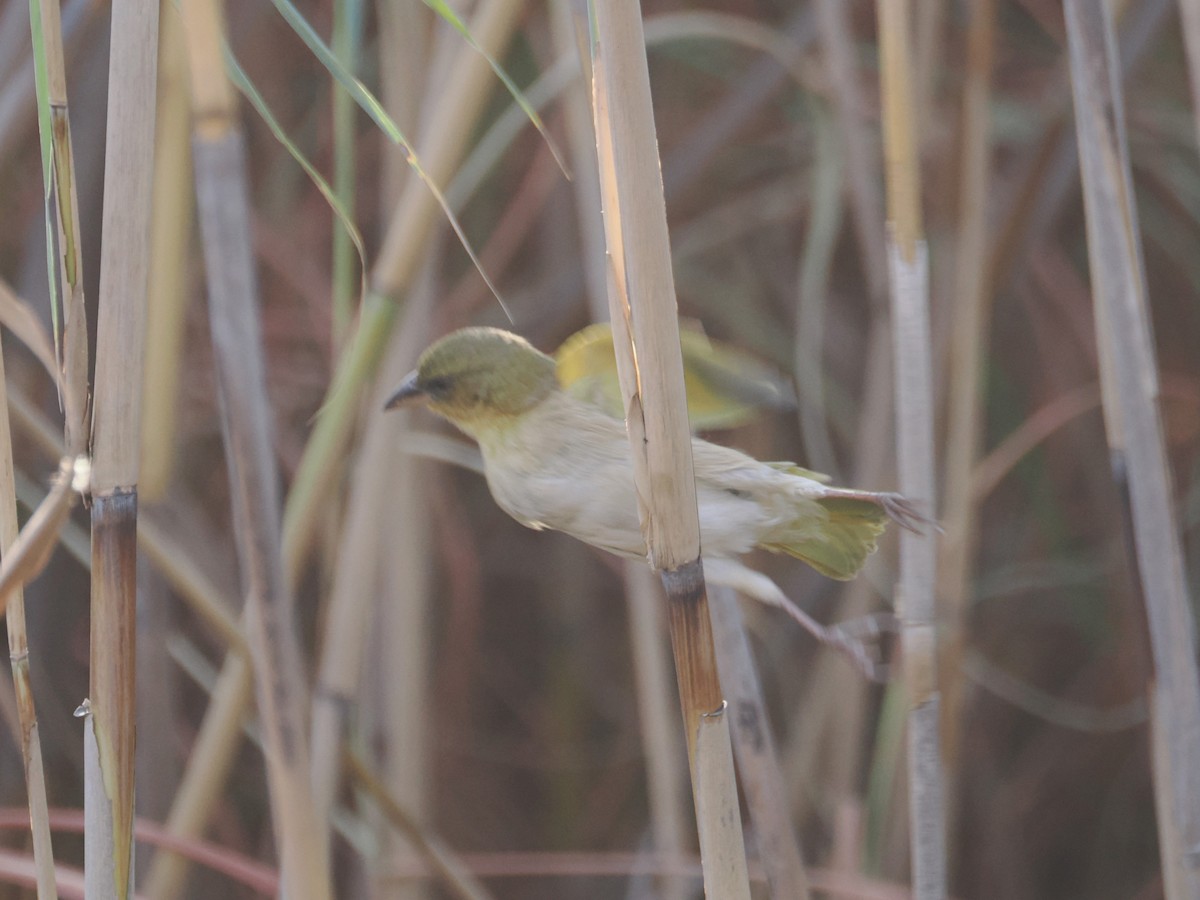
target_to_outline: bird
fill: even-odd
[[[681,318],[679,332],[686,391],[689,423],[693,430],[730,429],[751,421],[764,410],[794,410],[797,400],[785,377],[773,368],[727,344],[709,338],[696,321]],[[567,392],[607,411],[609,415],[620,418],[625,414],[617,373],[612,330],[609,322],[597,322],[569,336],[554,353],[559,383]]]
[[[639,520],[631,452],[624,422],[597,406],[562,389],[554,359],[515,333],[491,327],[466,327],[440,338],[420,355],[416,369],[397,386],[384,403],[387,410],[423,404],[473,439],[480,448],[485,476],[492,498],[507,514],[528,528],[558,530],[619,557],[647,560],[647,549]],[[768,604],[783,608],[818,637],[848,650],[854,635],[825,628],[793,604],[769,577],[742,564],[738,558],[757,548],[796,557],[830,579],[849,580],[860,571],[889,520],[919,533],[928,520],[901,494],[833,487],[828,477],[788,462],[764,462],[735,449],[692,437],[692,449],[703,565],[707,581],[725,584]]]

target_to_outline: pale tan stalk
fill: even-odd
[[[901,492],[934,511],[933,409],[932,370],[929,316],[928,262],[921,222],[918,149],[914,130],[919,117],[914,105],[910,33],[911,7],[907,0],[877,0],[889,230],[889,264],[896,374],[895,385],[898,472]],[[936,900],[946,896],[945,812],[943,806],[943,778],[939,740],[939,693],[937,681],[934,594],[936,543],[931,535],[902,532],[898,604],[908,705],[908,758],[910,846],[914,896],[920,900]]]
[[[706,891],[711,898],[750,897],[725,707],[718,677],[699,546],[699,528],[670,251],[640,11],[634,0],[596,3],[592,52],[593,102],[609,263],[609,304],[638,492],[639,512],[652,566],[661,573],[668,595],[669,618],[690,761]]]
[[[404,671],[392,671],[388,661],[381,661],[389,689],[403,693],[388,705],[388,715],[399,717],[405,728],[389,723],[389,756],[409,774],[402,791],[391,787],[408,809],[420,810],[425,713],[421,705],[427,689],[426,619],[430,549],[417,472],[423,463],[415,456],[394,453],[410,424],[407,413],[370,416],[356,464],[334,572],[313,706],[312,737],[312,775],[319,819],[328,833],[328,815],[334,805],[348,716],[358,700],[365,646],[373,625],[387,635],[387,658]],[[409,322],[398,331],[381,374],[380,385],[398,384],[411,369],[419,350],[428,343],[432,292],[423,290],[424,299],[409,306]],[[372,408],[382,410],[385,396],[380,396]],[[381,476],[396,489],[381,489]]]
[[[425,37],[429,24],[430,10],[423,4],[394,3],[389,0],[376,0],[380,46],[385,49],[379,54],[380,98],[392,118],[406,134],[415,131],[423,81],[429,54]],[[397,207],[405,185],[410,176],[414,177],[402,147],[393,145],[380,135],[385,147],[380,196],[381,217],[386,220]]]
[[[85,874],[90,896],[128,897],[132,894],[136,695],[136,534],[142,375],[149,252],[158,30],[158,0],[119,0],[112,5],[111,41],[93,431],[92,576],[90,714],[85,723],[85,807],[88,831],[85,842]],[[69,335],[64,337],[68,452],[77,446],[70,427],[71,368],[77,355]]]
[[[1154,664],[1151,711],[1154,785],[1165,895],[1172,900],[1200,896],[1200,860],[1194,850],[1200,845],[1200,677],[1196,665],[1195,624],[1189,598],[1173,501],[1173,488],[1158,406],[1158,381],[1129,152],[1112,14],[1107,3],[1067,0],[1065,10],[1088,242],[1089,268],[1094,299],[1106,427],[1116,483],[1124,501],[1124,526],[1137,552],[1130,565],[1140,582]]]
[[[396,459],[396,432],[404,427],[407,414],[381,415],[379,403],[371,402],[363,448],[354,465],[344,533],[365,528],[373,536],[364,541],[369,554],[361,574],[352,574],[347,554],[339,554],[330,601],[330,622],[344,614],[349,620],[341,632],[352,635],[339,664],[322,659],[322,672],[332,672],[358,704],[357,735],[379,735],[387,752],[379,766],[391,795],[424,824],[432,791],[429,732],[432,725],[429,622],[434,595],[431,582],[433,554],[422,475],[427,464],[417,459]],[[380,7],[381,69],[392,72],[383,84],[382,101],[406,133],[424,133],[418,126],[422,112],[426,123],[440,113],[439,91],[446,78],[438,78],[434,52],[450,66],[463,49],[458,34],[447,34],[444,47],[431,39],[431,10],[422,4],[382,3]],[[429,331],[433,308],[439,297],[435,283],[440,253],[429,253],[409,292],[404,315],[378,382],[390,389],[411,369]],[[368,862],[365,877],[376,880],[382,867],[411,860],[419,848],[393,829],[385,829],[385,849]],[[385,156],[384,184],[396,186],[381,221],[383,229],[400,199],[404,179],[417,181],[401,148],[392,146]],[[414,882],[396,891],[394,900],[426,900],[431,890],[426,882]],[[359,684],[361,673],[348,667],[366,651],[372,677],[369,692]],[[369,580],[379,601],[369,605],[351,596]],[[340,741],[331,748],[340,755],[348,710],[341,709],[335,731]],[[314,718],[314,772],[319,775],[317,724]],[[359,644],[374,635],[366,648]]]
[[[37,900],[52,900],[57,897],[40,734],[30,679],[29,652],[26,630],[23,591],[18,587],[8,599],[5,611],[9,650],[19,723],[19,738],[24,766],[37,881]],[[7,399],[7,388],[3,357],[0,352],[0,544],[6,561],[17,539],[18,524],[12,452],[12,438]]]
[[[190,144],[190,101],[181,24],[177,4],[163,1],[160,22],[159,80],[154,178],[149,296],[154,298],[148,309],[141,446],[142,462],[139,487],[143,501],[160,501],[167,489],[175,460],[184,319],[188,295],[187,279],[194,204]]]
[[[927,142],[935,127],[934,110],[938,71],[943,61],[944,27],[946,0],[923,0],[915,5],[915,53],[914,104],[917,117],[919,152],[921,142]]]
[[[623,578],[629,613],[631,646],[646,773],[651,829],[655,851],[678,858],[687,847],[684,811],[686,785],[681,768],[670,710],[673,701],[669,678],[671,666],[664,636],[665,623],[659,607],[662,601],[650,571],[641,563],[629,562],[623,566]],[[581,248],[589,314],[594,321],[607,321],[609,313],[606,280],[604,231],[597,166],[595,135],[587,86],[591,83],[585,10],[580,4],[552,3],[551,12],[554,43],[560,58],[575,54],[588,75],[580,82],[571,81],[563,96]],[[658,885],[664,900],[679,900],[689,888],[687,879],[663,878]]]

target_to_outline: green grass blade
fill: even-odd
[[[360,232],[338,195],[289,137],[271,111],[265,100],[237,61],[227,43],[223,48],[226,66],[232,82],[247,99],[270,129],[275,137],[302,168],[333,210],[355,248],[360,262],[360,276],[359,297],[360,305],[366,291],[365,273],[366,267],[365,247]]]
[[[480,47],[465,24],[448,4],[443,0],[424,0],[427,6],[452,26],[467,42],[470,47],[482,55],[529,120],[542,136],[560,169],[569,180],[571,176],[565,158],[545,127],[543,122],[533,105],[516,85],[494,57]]]
[[[402,145],[412,154],[411,145],[397,125],[370,91],[342,63],[289,0],[272,0],[275,6],[282,16],[330,73],[391,140]]]
[[[346,69],[333,52],[321,39],[289,0],[272,0],[280,13],[319,60],[360,106],[392,140],[400,144],[406,150],[408,163],[432,193],[471,261],[511,322],[514,318],[495,285],[484,270],[462,227],[453,213],[442,192],[422,167],[414,147],[368,89]]]
[[[53,166],[53,130],[48,89],[48,77],[43,26],[39,0],[30,0],[30,20],[34,62],[36,103],[44,192],[47,273],[55,354],[61,369],[60,322],[59,300],[55,261],[54,238],[54,227],[51,214],[54,179]]]

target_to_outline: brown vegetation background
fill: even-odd
[[[995,54],[985,105],[990,136],[986,179],[964,181],[964,88],[979,48],[967,35],[980,4],[935,2],[917,16],[918,124],[931,269],[939,474],[941,478],[964,264],[981,273],[984,338],[978,381],[980,432],[965,580],[945,576],[939,601],[962,600],[962,641],[949,611],[945,725],[951,893],[962,898],[1150,898],[1162,896],[1145,697],[1149,666],[1146,631],[1106,445],[1063,22],[1057,2],[997,0],[985,39]],[[381,412],[376,397],[431,337],[470,322],[512,327],[549,352],[603,309],[603,263],[583,224],[596,210],[562,174],[544,139],[525,121],[459,211],[464,230],[513,314],[510,324],[439,212],[419,232],[419,267],[394,299],[401,311],[380,380],[359,399],[355,442],[339,455],[295,597],[309,701],[327,689],[316,676],[346,578],[369,600],[353,694],[342,702],[350,746],[424,829],[456,851],[497,898],[658,897],[679,886],[641,874],[655,841],[623,565],[561,535],[524,530],[495,507],[480,476],[396,443],[399,434],[453,434],[424,413],[400,421],[386,453],[365,454],[361,435]],[[705,33],[698,6],[650,0],[643,5],[680,311],[720,338],[804,379],[800,407],[712,437],[767,459],[791,459],[866,489],[894,487],[890,385],[885,297],[869,248],[885,227],[853,210],[856,183],[882,185],[875,6],[846,1],[852,83],[830,65],[814,5],[743,1],[704,6],[757,29],[745,36],[724,19]],[[841,873],[859,897],[904,897],[908,876],[902,700],[896,687],[871,686],[777,611],[744,607],[806,863],[829,882]],[[1135,0],[1119,19],[1128,135],[1178,518],[1194,591],[1200,518],[1200,169],[1181,26],[1173,3]],[[284,491],[292,482],[354,324],[339,322],[331,298],[360,284],[335,275],[330,251],[340,226],[325,199],[249,105],[241,101],[275,462]],[[151,306],[179,304],[178,332],[151,317],[150,340],[169,347],[144,377],[171,390],[167,404],[144,412],[142,515],[234,616],[241,603],[200,248],[185,169],[166,187],[189,234],[171,297],[153,294]],[[402,155],[360,111],[335,121],[331,77],[268,3],[235,2],[226,9],[231,48],[300,152],[331,178],[338,135],[349,143],[353,208],[371,266],[408,180]],[[228,642],[144,545],[139,567],[139,817],[162,824],[178,800]],[[44,575],[26,590],[30,658],[52,809],[81,807],[82,739],[72,712],[88,692],[87,516],[74,519]],[[50,324],[27,4],[10,0],[0,7],[0,276]],[[462,38],[424,5],[367,2],[355,69],[417,144],[441,115]],[[89,318],[98,292],[108,5],[67,1],[63,7]],[[336,789],[335,890],[338,897],[445,897],[361,779],[347,778]],[[227,778],[212,782],[203,838],[241,858],[276,864],[264,768],[251,717]],[[32,411],[13,425],[22,511],[37,503],[58,460],[29,423],[61,424],[54,385],[7,333],[8,392]],[[886,540],[858,587],[833,583],[787,559],[753,558],[804,608],[826,623],[891,606],[896,553]],[[496,57],[523,89],[577,51],[544,4],[525,4]],[[0,845],[28,852],[21,758],[8,670],[0,690],[0,806],[17,814]],[[452,157],[470,154],[513,101],[494,77]],[[576,77],[543,111],[547,130],[581,167],[567,106],[587,101]],[[260,897],[241,880],[198,865],[178,896]],[[985,237],[981,251],[964,249],[963,191],[975,189]],[[346,536],[360,479],[380,512],[363,534]],[[332,33],[333,2],[296,4],[320,35]],[[56,860],[81,865],[79,836],[55,828]],[[685,783],[664,788],[686,820],[693,815]],[[856,120],[864,153],[847,148],[844,115]],[[673,696],[668,708],[682,774],[684,747]],[[162,57],[159,90],[187,69]],[[148,878],[154,847],[138,844],[138,869]]]

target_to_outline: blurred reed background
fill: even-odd
[[[161,4],[151,225],[133,187],[104,190],[112,22],[145,13],[147,0],[0,1],[0,321],[5,327],[0,462],[0,540],[12,544],[11,492],[27,532],[0,572],[13,664],[0,690],[0,898],[50,895],[48,832],[61,896],[82,896],[84,742],[75,711],[98,677],[129,678],[118,646],[89,634],[89,567],[129,562],[119,538],[88,552],[89,511],[72,512],[58,460],[81,451],[88,427],[82,360],[93,359],[97,463],[104,443],[109,473],[93,488],[136,500],[137,602],[104,628],[137,633],[137,680],[118,706],[137,718],[136,895],[155,898],[272,896],[286,867],[289,894],[314,897],[683,898],[701,891],[695,826],[660,590],[645,574],[560,535],[524,530],[496,508],[457,437],[425,413],[381,413],[382,400],[432,338],[468,322],[511,327],[547,351],[608,310],[585,8],[570,1],[479,0],[451,7],[398,0],[228,3],[186,0]],[[934,501],[942,525],[935,593],[948,893],[969,899],[1194,897],[1195,874],[1177,848],[1196,845],[1195,666],[1187,599],[1200,579],[1200,160],[1200,3],[1116,2],[1005,0],[642,4],[679,310],[715,336],[796,377],[797,407],[712,436],[766,459],[791,459],[863,489],[897,486],[888,235],[928,242],[932,389]],[[752,897],[788,897],[760,848],[801,847],[793,883],[819,897],[911,897],[904,689],[873,684],[775,609],[741,609],[779,762],[793,835],[746,816]],[[844,585],[767,554],[752,561],[823,623],[893,608],[899,553],[891,534],[858,580]],[[909,20],[913,69],[902,103],[881,94],[881,13]],[[137,280],[137,246],[117,229],[124,216],[149,237],[149,305],[101,280],[102,248]],[[885,169],[884,105],[890,160],[898,127],[911,133],[921,176],[906,201]],[[56,140],[40,145],[34,60],[45,67]],[[354,74],[382,105],[372,121],[329,68]],[[541,114],[542,136],[488,63],[491,56]],[[43,153],[52,153],[54,226],[44,224]],[[96,502],[93,534],[124,529]],[[46,237],[62,308],[52,320]],[[128,341],[146,328],[144,371]],[[60,540],[37,579],[31,560]],[[119,294],[129,312],[96,311]],[[55,338],[70,365],[55,376]],[[723,671],[732,699],[749,689]]]

